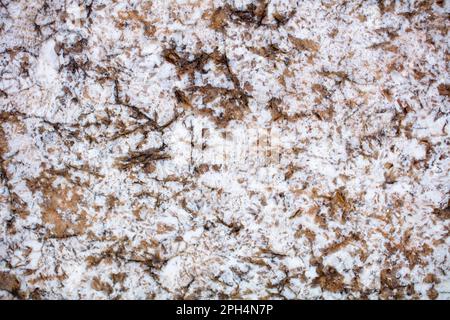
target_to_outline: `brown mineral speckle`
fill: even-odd
[[[444,1],[290,1],[284,0],[206,1],[112,1],[14,0],[0,3],[0,299],[449,299],[449,148],[448,4]]]
[[[343,283],[344,278],[334,267],[326,266],[319,264],[316,269],[318,276],[313,280],[312,284],[320,286],[324,290],[335,292],[341,292],[345,287],[344,281]]]
[[[14,295],[19,295],[20,283],[16,276],[7,272],[0,272],[0,290],[4,290],[9,292]]]
[[[430,298],[428,299],[434,300],[438,298],[439,294],[435,288],[433,288],[435,287],[431,288],[427,291],[427,296]]]
[[[92,280],[91,285],[94,290],[98,291],[102,291],[108,294],[111,294],[113,290],[112,286],[109,284],[105,282],[101,281],[99,277],[94,277]]]
[[[296,49],[302,51],[306,51],[317,52],[320,48],[319,44],[316,42],[312,40],[308,39],[303,39],[297,38],[293,36],[289,36],[289,39],[293,44]]]
[[[450,96],[450,86],[449,84],[445,84],[443,83],[438,86],[438,91],[440,95],[448,97]]]
[[[224,28],[227,24],[227,20],[230,14],[230,10],[228,6],[224,6],[226,7],[221,7],[215,10],[211,16],[211,20],[210,27],[215,30],[219,31],[223,31]]]

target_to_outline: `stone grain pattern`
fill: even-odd
[[[120,0],[0,0],[0,299],[17,299],[445,299],[450,298],[449,253],[449,50],[448,37],[450,1],[264,0],[209,1],[179,0],[130,1]],[[225,146],[241,141],[262,154],[255,158],[246,153],[218,158]]]

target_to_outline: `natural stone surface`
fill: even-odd
[[[448,299],[450,290],[449,261],[449,60],[448,29],[449,1],[337,1],[250,0],[234,1],[157,0],[152,1],[72,0],[0,0],[0,299],[163,299],[174,298],[365,299]]]

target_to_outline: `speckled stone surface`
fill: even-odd
[[[283,0],[229,1],[17,0],[0,0],[0,299],[446,299],[450,298],[449,253],[449,40],[450,1],[297,1]]]

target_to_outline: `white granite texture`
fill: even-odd
[[[449,119],[449,1],[275,0],[156,0],[152,1],[98,0],[0,0],[0,299],[197,299],[450,299],[449,250]]]

